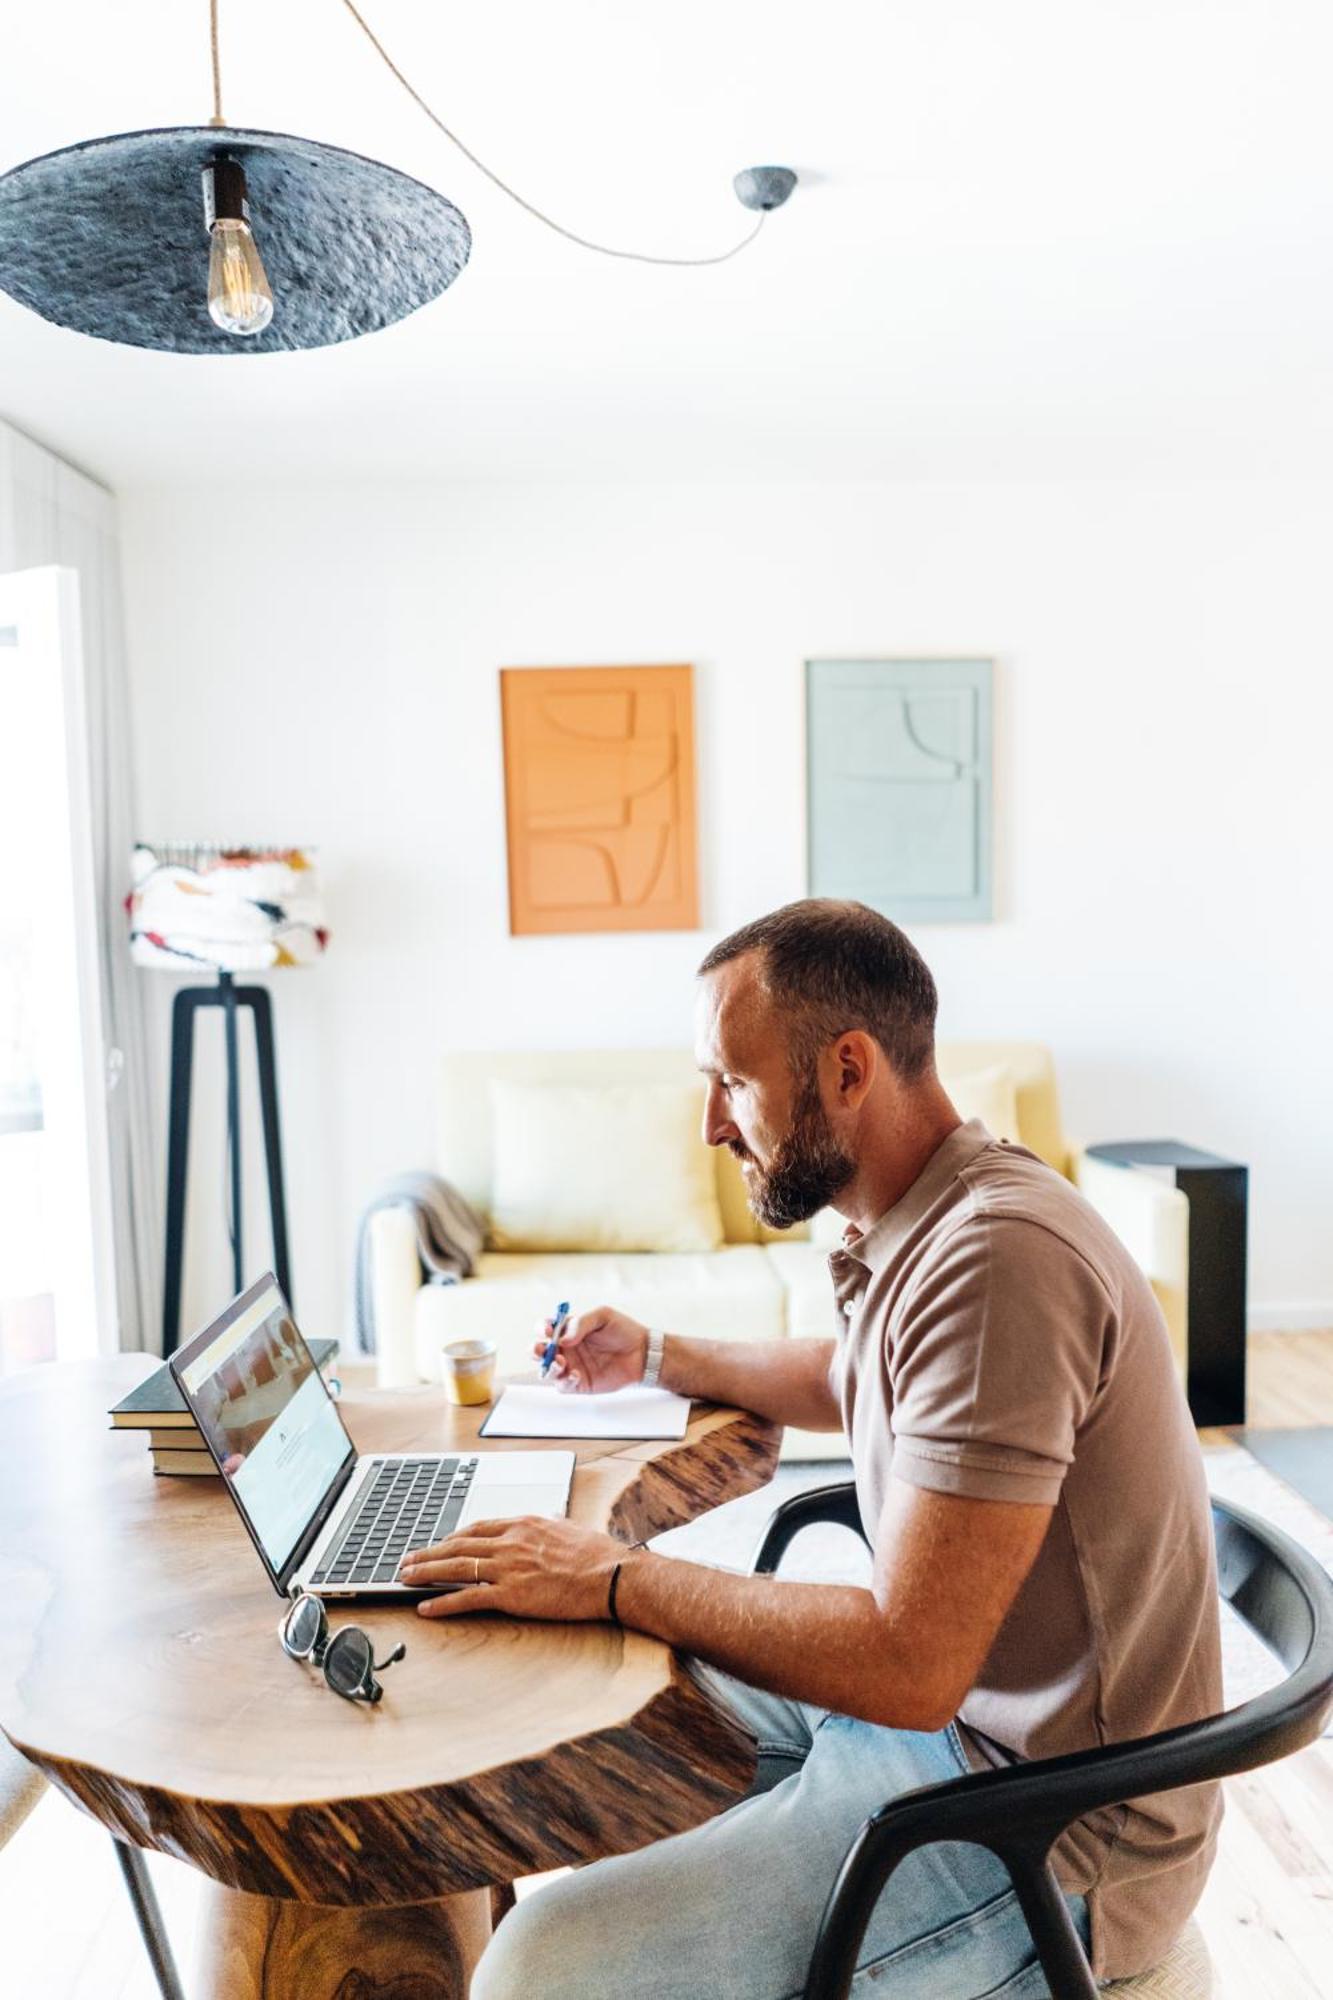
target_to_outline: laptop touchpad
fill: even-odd
[[[516,1518],[531,1515],[560,1519],[566,1511],[563,1493],[552,1484],[512,1485],[487,1485],[471,1493],[460,1517],[460,1527],[479,1520]]]

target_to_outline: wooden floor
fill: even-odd
[[[1333,1742],[1325,1741],[1282,1763],[1226,1785],[1227,1806],[1218,1859],[1199,1914],[1216,1966],[1215,2000],[1333,2000]],[[30,2000],[154,2000],[155,1992],[106,1834],[58,1797],[50,1793],[0,1857],[0,1991]],[[1330,1332],[1254,1335],[1250,1347],[1250,1423],[1256,1425],[1333,1424],[1333,1336]],[[189,1992],[198,1880],[185,1866],[154,1854],[150,1861],[180,1968]]]
[[[1259,1333],[1250,1335],[1248,1362],[1248,1423],[1255,1427],[1278,1428],[1333,1424],[1333,1330],[1295,1333]]]
[[[1198,1914],[1216,1965],[1216,2000],[1333,2000],[1333,1740],[1326,1739],[1292,1758],[1226,1784],[1226,1811],[1217,1860]],[[1248,1419],[1252,1427],[1284,1428],[1333,1423],[1333,1335],[1333,1331],[1255,1334],[1250,1337]],[[1225,1434],[1203,1433],[1205,1443]]]

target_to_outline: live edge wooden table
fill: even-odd
[[[605,1624],[535,1624],[485,1616],[423,1621],[408,1607],[330,1606],[334,1624],[354,1619],[371,1633],[378,1656],[400,1637],[409,1647],[376,1708],[340,1700],[314,1671],[285,1657],[276,1637],[281,1607],[219,1482],[154,1477],[142,1433],[109,1431],[105,1411],[152,1367],[146,1356],[35,1369],[0,1385],[0,1728],[72,1800],[122,1838],[190,1861],[215,1883],[192,1993],[230,2000],[450,2000],[462,1995],[492,1927],[493,1888],[519,1876],[627,1850],[700,1823],[744,1793],[755,1768],[751,1739],[713,1707],[661,1642]],[[571,1443],[577,1454],[570,1515],[631,1541],[662,1532],[770,1479],[781,1432],[743,1413],[696,1405],[681,1443]],[[342,1408],[358,1450],[456,1450],[472,1445],[483,1412],[453,1409],[435,1391],[382,1392],[351,1391]]]

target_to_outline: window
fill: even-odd
[[[109,1181],[89,813],[88,756],[83,730],[76,580],[71,572],[50,569],[0,577],[0,1372],[42,1361],[95,1353],[114,1340]]]

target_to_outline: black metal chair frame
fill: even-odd
[[[805,2000],[846,2000],[866,1928],[893,1872],[911,1851],[939,1841],[967,1842],[988,1848],[1003,1863],[1011,1877],[1053,2000],[1096,2000],[1098,1989],[1049,1859],[1053,1844],[1071,1824],[1090,1812],[1151,1794],[1220,1779],[1279,1759],[1317,1740],[1333,1711],[1333,1583],[1312,1556],[1281,1532],[1248,1511],[1214,1500],[1212,1509],[1221,1595],[1284,1663],[1288,1678],[1235,1709],[1133,1741],[967,1776],[911,1792],[886,1804],[863,1824],[846,1856],[826,1905],[804,1988]],[[795,1535],[817,1522],[841,1525],[864,1537],[854,1486],[842,1482],[796,1495],[776,1509],[752,1563],[755,1573],[774,1573]]]

